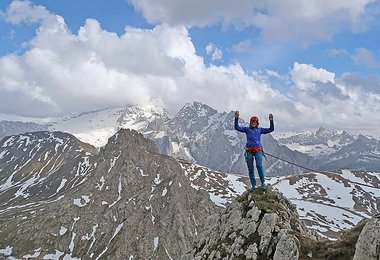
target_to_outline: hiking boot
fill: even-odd
[[[265,191],[267,188],[267,186],[264,182],[261,186],[261,188]]]
[[[249,191],[252,192],[255,190],[255,187],[251,187]]]

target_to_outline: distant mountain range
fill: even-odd
[[[235,131],[233,125],[234,117],[233,112],[219,112],[207,105],[196,102],[186,105],[172,117],[164,108],[152,105],[140,107],[132,105],[120,108],[106,109],[76,115],[55,121],[48,125],[38,125],[34,123],[25,123],[5,121],[0,122],[1,136],[48,129],[71,133],[83,142],[89,143],[99,148],[105,145],[108,138],[122,128],[128,128],[136,130],[155,142],[160,152],[178,158],[182,158],[219,171],[243,174],[247,174],[243,148],[246,140],[244,135]],[[284,159],[315,169],[324,170],[347,169],[362,169],[375,171],[380,168],[380,142],[373,138],[361,135],[353,136],[344,131],[331,131],[321,128],[315,132],[309,132],[273,133],[275,138],[270,135],[262,136],[265,151]],[[285,175],[302,173],[304,170],[268,156],[265,165],[268,175]],[[240,124],[247,124],[241,119]],[[265,127],[265,121],[261,124]]]
[[[293,150],[297,150],[310,156],[315,159],[319,169],[329,170],[342,169],[364,169],[374,171],[378,171],[380,168],[380,141],[372,137],[359,134],[358,136],[351,135],[344,131],[330,131],[322,127],[314,133],[309,131],[301,132],[293,132],[289,133],[275,134],[275,137],[279,144],[284,145]]]

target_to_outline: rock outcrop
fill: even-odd
[[[192,251],[183,258],[188,259],[276,259],[280,260],[289,259],[298,259],[300,255],[300,249],[301,243],[298,237],[307,237],[310,239],[316,239],[314,235],[309,233],[305,226],[299,219],[295,206],[290,203],[287,199],[280,194],[269,189],[265,193],[260,189],[250,194],[247,192],[240,196],[237,201],[230,204],[221,214],[210,217],[206,226],[207,228],[198,238]]]
[[[375,260],[379,259],[380,239],[380,220],[376,218],[361,221],[352,229],[344,231],[338,240],[334,241],[323,239],[315,233],[308,230],[300,219],[293,204],[282,195],[270,189],[265,192],[259,189],[251,193],[246,192],[226,207],[222,213],[217,213],[209,218],[204,231],[198,236],[192,250],[182,259],[270,259],[278,260],[295,259],[319,259],[344,260],[348,259],[363,260]]]
[[[362,231],[357,242],[356,247],[355,254],[353,260],[378,260],[380,257],[380,218],[372,218],[367,222]]]

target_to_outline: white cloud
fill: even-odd
[[[277,129],[303,129],[323,125],[335,128],[345,128],[360,127],[371,132],[379,131],[374,119],[380,113],[379,102],[379,91],[370,88],[377,79],[360,77],[349,73],[339,78],[332,72],[306,64],[295,63],[289,74],[293,85],[289,91],[280,92],[272,87],[267,79],[268,75],[276,76],[274,72],[267,71],[265,77],[256,72],[248,73],[238,64],[231,64],[226,66],[206,65],[202,57],[198,56],[186,26],[159,25],[151,29],[126,28],[125,32],[121,35],[103,30],[96,20],[88,19],[77,33],[70,32],[61,17],[23,1],[23,5],[17,4],[27,15],[21,16],[16,9],[12,12],[23,18],[12,19],[11,13],[7,13],[9,21],[26,22],[37,19],[40,24],[35,36],[29,43],[29,50],[20,55],[13,54],[0,57],[0,113],[28,117],[50,117],[108,107],[121,106],[127,104],[142,104],[153,103],[164,104],[171,112],[175,112],[186,102],[199,101],[207,104],[221,111],[240,110],[243,117],[248,118],[253,114],[261,116],[264,127],[268,112],[275,115]],[[352,125],[353,119],[358,124]]]
[[[308,64],[300,64],[296,61],[293,68],[290,72],[291,78],[298,90],[305,91],[310,90],[316,87],[316,83],[327,83],[329,82],[334,83],[335,74],[326,70],[322,68],[318,69],[313,66],[314,65]]]
[[[312,43],[328,40],[337,32],[344,28],[350,28],[354,32],[366,30],[366,24],[373,14],[367,10],[371,4],[378,4],[378,1],[374,0],[349,1],[343,0],[332,1],[326,0],[311,0],[307,1],[287,0],[270,0],[264,1],[242,0],[233,1],[225,0],[194,1],[182,0],[131,0],[135,7],[152,23],[167,23],[171,25],[200,26],[205,26],[210,24],[221,23],[225,25],[234,25],[240,27],[247,27],[252,26],[260,29],[264,38],[270,40],[294,40],[306,45]]]
[[[249,39],[242,41],[232,46],[232,50],[235,52],[239,53],[243,53],[250,52],[252,48],[252,41]]]
[[[352,54],[351,57],[354,62],[355,63],[359,65],[364,65],[368,67],[375,68],[376,68],[380,67],[380,61],[378,61],[372,52],[365,48],[357,48],[356,50],[355,48],[355,53]]]
[[[298,110],[302,116],[297,118],[310,127],[316,127],[323,125],[332,128],[344,129],[355,132],[361,132],[365,131],[379,138],[378,123],[374,120],[380,112],[380,90],[374,92],[374,86],[380,86],[379,81],[377,77],[370,77],[366,78],[353,74],[345,74],[340,78],[335,76],[335,74],[320,68],[317,68],[312,65],[295,63],[293,68],[290,72],[294,87],[290,91],[289,95],[294,99]],[[293,127],[300,127],[296,125]]]
[[[27,14],[23,16],[24,21],[31,21],[31,17],[42,17],[36,35],[29,43],[29,50],[21,55],[9,55],[0,57],[0,112],[22,116],[39,117],[54,116],[106,107],[118,106],[130,103],[143,104],[155,102],[166,105],[171,111],[175,111],[186,102],[195,100],[206,103],[220,110],[236,109],[238,105],[255,103],[260,107],[257,111],[265,111],[267,101],[277,96],[275,103],[284,105],[292,109],[292,104],[284,97],[271,88],[267,82],[246,73],[238,63],[227,66],[206,66],[202,57],[196,55],[196,51],[186,28],[182,26],[173,27],[163,24],[149,30],[128,27],[122,36],[103,30],[96,20],[88,19],[77,34],[69,31],[62,17],[46,12],[42,15],[35,15],[34,11],[39,13],[42,9],[25,2],[17,3],[17,7]],[[7,14],[10,21],[24,22],[22,19],[13,19],[12,14],[19,15],[16,7],[11,6],[12,12]],[[214,46],[212,50],[213,59],[220,58],[221,55]],[[22,104],[13,102],[22,96]],[[46,24],[43,19],[50,20]]]
[[[221,49],[216,46],[212,43],[210,41],[206,47],[206,51],[208,55],[212,55],[211,56],[212,61],[219,60],[222,58],[222,53]]]
[[[44,6],[38,5],[34,5],[29,1],[18,0],[14,0],[11,4],[7,9],[6,13],[0,13],[0,17],[6,21],[13,24],[43,22],[47,25],[50,21],[54,23],[58,17],[49,12]]]

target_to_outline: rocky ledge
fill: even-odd
[[[297,259],[352,259],[355,254],[355,259],[378,259],[380,243],[380,220],[375,218],[362,221],[354,228],[345,232],[338,241],[324,240],[308,230],[299,218],[295,206],[284,196],[270,189],[265,191],[258,189],[252,193],[246,192],[229,205],[222,213],[213,215],[208,218],[205,230],[199,235],[191,251],[182,259],[272,259],[276,260]]]

